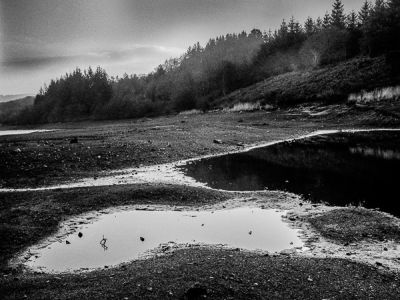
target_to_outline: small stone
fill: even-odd
[[[140,241],[144,242],[145,240],[145,238],[144,237],[140,237]]]
[[[385,246],[383,250],[385,251],[388,251],[388,248],[386,247]]]
[[[213,143],[218,144],[222,144],[223,143],[222,140],[216,139],[215,140],[214,138]]]
[[[248,231],[250,232],[247,234],[252,235],[252,231]]]
[[[383,264],[379,262],[376,262],[377,267],[378,266],[382,266]]]
[[[79,239],[80,237],[81,239],[83,235],[80,231],[78,234]]]
[[[71,244],[67,239],[66,244]]]
[[[75,138],[70,139],[70,144],[74,144],[78,143],[78,138],[77,137],[73,137]]]

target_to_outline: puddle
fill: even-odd
[[[48,132],[53,130],[0,130],[0,136],[13,135],[21,135],[33,133],[40,132]]]
[[[93,223],[80,226],[73,232],[63,237],[50,239],[36,249],[30,249],[28,253],[33,254],[26,262],[27,266],[33,269],[48,272],[58,272],[75,271],[85,269],[101,268],[105,266],[111,266],[148,256],[155,249],[164,250],[177,245],[217,245],[226,247],[275,252],[302,246],[298,230],[290,228],[288,224],[282,221],[282,216],[285,212],[258,208],[244,207],[237,207],[228,209],[218,210],[184,211],[161,210],[155,211],[141,210],[119,211],[108,214],[102,214],[96,217]],[[162,243],[164,248],[159,248]],[[82,233],[81,238],[78,232]]]
[[[377,208],[400,217],[400,204],[398,200],[398,190],[400,182],[400,132],[394,131],[381,131],[379,132],[365,132],[351,133],[347,132],[316,136],[304,139],[280,143],[266,147],[253,149],[247,152],[231,154],[194,161],[189,164],[180,167],[184,174],[207,186],[212,188],[232,191],[281,190],[298,194],[313,202],[324,202],[331,205],[345,206],[350,204],[355,205],[361,204],[368,208]]]

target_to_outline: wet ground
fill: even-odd
[[[263,193],[245,193],[246,197],[262,201],[266,207],[283,211],[289,210],[285,223],[295,228],[302,228],[302,239],[314,248],[303,253],[290,252],[268,255],[256,252],[231,250],[219,247],[203,248],[194,245],[145,260],[136,260],[116,267],[75,274],[24,273],[15,266],[2,265],[0,281],[0,293],[6,298],[96,299],[101,298],[175,298],[184,299],[191,291],[200,289],[209,298],[242,298],[325,299],[360,298],[399,299],[398,254],[399,245],[391,237],[399,232],[396,219],[388,218],[386,227],[382,228],[383,214],[370,211],[376,221],[371,225],[370,214],[361,219],[357,210],[343,208],[343,213],[336,208],[310,204],[290,194],[267,191]],[[50,133],[1,138],[0,157],[2,187],[42,187],[87,178],[95,182],[101,180],[99,172],[130,167],[139,172],[144,167],[207,155],[239,150],[251,145],[295,138],[318,130],[359,127],[360,119],[345,121],[335,119],[334,123],[304,120],[292,116],[276,118],[276,114],[252,113],[194,116],[184,120],[182,116],[117,124],[71,124],[72,129]],[[195,180],[189,176],[189,185],[172,186],[143,180],[129,185],[132,172],[106,186],[40,191],[0,192],[0,225],[2,262],[28,248],[36,249],[35,244],[56,233],[66,219],[90,212],[125,205],[193,205],[193,211],[200,203],[210,204],[232,198],[238,193],[225,193],[190,186]],[[382,147],[376,150],[374,145],[356,145],[349,150],[355,155],[387,157],[396,158],[397,154]],[[61,246],[72,246],[88,237],[82,228],[70,237],[59,236]],[[355,242],[334,238],[350,228],[358,233],[360,238]],[[93,239],[97,248],[106,253],[100,244],[102,236]],[[389,228],[384,241],[374,239]],[[111,248],[112,237],[107,234],[105,246]],[[314,218],[320,227],[312,227],[309,218]],[[78,144],[71,144],[70,140],[78,136]],[[326,222],[327,213],[331,214],[330,221]],[[135,235],[132,240],[142,243]],[[167,124],[175,127],[159,127]],[[223,144],[213,142],[219,139]],[[350,224],[341,227],[337,224]],[[144,243],[149,239],[144,236]]]
[[[240,153],[226,155],[203,159],[181,167],[185,174],[212,188],[233,191],[280,190],[295,193],[312,202],[322,202],[332,205],[342,206],[351,205],[360,205],[370,208],[377,208],[400,217],[400,203],[397,198],[400,181],[398,174],[400,168],[400,132],[392,131],[341,133],[317,136],[277,144]]]

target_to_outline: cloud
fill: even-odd
[[[158,61],[177,56],[183,53],[183,49],[171,47],[156,46],[148,45],[136,45],[129,48],[120,49],[85,51],[85,52],[69,55],[55,55],[46,56],[41,54],[34,56],[4,58],[0,65],[4,68],[16,70],[21,69],[26,69],[24,70],[39,68],[43,68],[60,65],[69,65],[72,67],[76,66],[99,65],[132,61],[137,61],[141,60],[146,61]],[[154,65],[149,67],[153,68],[157,66]]]

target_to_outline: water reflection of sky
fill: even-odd
[[[74,233],[50,244],[46,247],[38,250],[32,258],[28,263],[29,267],[38,268],[42,267],[46,271],[59,271],[76,270],[82,268],[98,268],[106,265],[110,266],[135,259],[162,244],[173,242],[179,244],[194,244],[223,245],[251,250],[263,250],[273,252],[303,246],[298,236],[298,230],[292,229],[287,224],[283,222],[281,217],[284,212],[279,212],[258,208],[240,207],[231,209],[196,211],[145,211],[139,210],[125,211],[101,215],[93,224],[82,226]],[[79,237],[78,232],[83,234]]]

